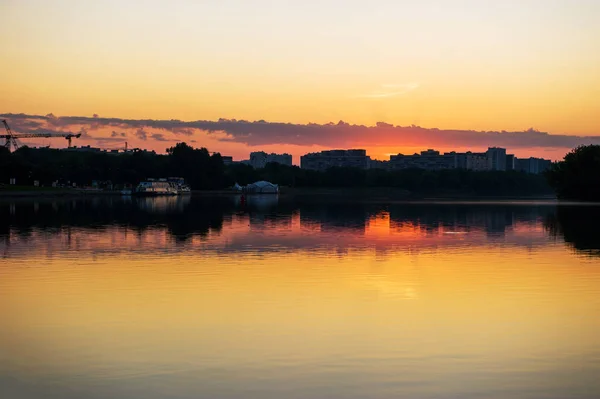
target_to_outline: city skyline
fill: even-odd
[[[294,165],[299,165],[301,155],[329,150],[358,148],[365,149],[373,160],[389,160],[391,156],[399,154],[411,155],[433,148],[442,152],[484,152],[490,147],[504,147],[517,157],[522,158],[536,157],[558,161],[568,152],[579,145],[600,144],[600,136],[582,136],[550,134],[532,129],[518,132],[498,131],[446,130],[416,126],[402,126],[379,122],[372,126],[354,125],[344,122],[321,124],[305,124],[275,123],[262,120],[254,121],[220,119],[216,121],[194,121],[108,118],[95,114],[91,116],[70,116],[13,114],[7,113],[0,116],[7,119],[14,133],[63,133],[81,134],[80,138],[73,141],[74,146],[90,146],[109,150],[139,148],[162,153],[178,142],[185,142],[195,147],[205,147],[211,152],[218,152],[225,156],[232,156],[235,161],[246,160],[251,152],[261,152],[292,155]],[[67,142],[53,138],[26,139],[22,144],[32,146],[49,146],[53,148],[65,148]],[[379,144],[380,140],[390,144]]]

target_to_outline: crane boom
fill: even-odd
[[[12,135],[10,134],[4,134],[0,135],[0,138],[7,138],[11,137],[22,138],[41,138],[64,137],[80,137],[81,135],[82,134],[63,133],[65,134],[55,133],[27,133],[25,134]]]
[[[61,137],[65,138],[68,142],[68,147],[71,148],[71,142],[72,138],[77,138],[81,137],[81,133],[76,134],[70,133],[25,133],[17,135],[13,133],[8,124],[6,120],[2,120],[4,126],[7,133],[0,135],[0,138],[4,138],[5,142],[4,146],[10,150],[11,145],[16,151],[19,147],[17,139],[26,138],[44,138]]]

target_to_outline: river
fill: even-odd
[[[294,201],[273,196],[240,198],[185,197],[161,198],[22,199],[0,203],[0,398],[248,399],[291,398],[305,399],[424,398],[600,398],[600,206],[576,204],[559,205],[553,201],[393,203]]]

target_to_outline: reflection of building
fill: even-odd
[[[469,232],[478,231],[484,233],[489,237],[504,237],[518,222],[537,222],[545,213],[553,212],[550,207],[518,207],[507,205],[488,206],[484,205],[477,206],[465,204],[450,204],[438,206],[425,204],[421,205],[390,206],[390,230],[400,230],[406,226],[413,226],[429,234],[442,234],[442,231],[461,232]]]
[[[248,206],[255,207],[259,210],[266,210],[273,207],[277,205],[279,201],[279,197],[272,195],[254,195],[246,197],[246,202]]]
[[[360,205],[321,205],[314,207],[304,207],[300,209],[300,221],[301,225],[307,227],[318,226],[323,233],[329,231],[333,233],[342,231],[355,233],[364,234],[369,218],[371,215],[366,208]]]
[[[249,161],[251,166],[256,169],[264,168],[268,163],[276,163],[289,166],[292,166],[292,156],[286,153],[282,154],[271,153],[269,154],[261,151],[259,152],[254,152],[250,153],[250,159]]]
[[[301,168],[306,169],[322,171],[335,167],[348,167],[364,169],[368,169],[370,165],[370,159],[366,154],[366,150],[362,149],[352,149],[348,150],[333,150],[323,151],[316,153],[311,153],[301,156]]]
[[[487,212],[485,215],[485,223],[484,225],[487,236],[504,236],[506,232],[507,228],[513,227],[514,221],[514,213],[507,209],[505,211]]]

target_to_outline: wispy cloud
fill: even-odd
[[[357,98],[361,98],[380,99],[394,97],[406,94],[417,89],[420,86],[418,82],[409,82],[411,83],[395,84],[382,84],[380,89],[369,93],[363,94],[356,96]]]
[[[140,129],[137,129],[135,133],[134,133],[136,137],[142,140],[146,141],[147,139],[148,134],[147,133],[143,128],[138,128]]]
[[[151,137],[153,140],[166,142],[167,141],[172,141],[168,139],[167,139],[164,134],[160,133],[155,133],[151,135]]]
[[[112,137],[116,137],[114,138],[119,137],[127,137],[126,133],[124,132],[120,132],[112,131],[111,136]]]

